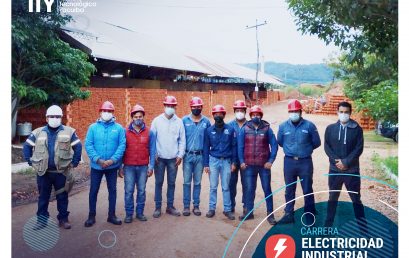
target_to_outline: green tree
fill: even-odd
[[[42,12],[28,12],[28,1],[24,0],[12,0],[12,7],[12,119],[15,120],[18,110],[27,107],[35,105],[67,104],[76,99],[85,99],[90,96],[90,91],[82,90],[81,88],[89,85],[90,76],[95,70],[94,65],[88,61],[88,55],[80,50],[72,48],[58,36],[61,31],[61,27],[68,22],[72,18],[70,16],[62,15],[57,11],[56,0],[53,5],[52,12],[46,12],[45,5],[42,0]]]

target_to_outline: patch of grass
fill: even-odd
[[[393,156],[385,158],[381,158],[379,154],[375,152],[371,158],[372,163],[373,162],[374,169],[378,172],[378,176],[377,178],[388,183],[397,187],[398,185],[396,181],[390,178],[389,177],[387,173],[384,169],[384,165],[385,166],[392,171],[391,172],[397,176],[398,176],[398,158],[397,156]]]
[[[364,134],[364,140],[367,142],[381,142],[390,143],[394,143],[394,141],[392,139],[384,137],[380,135],[375,134],[375,132],[373,131],[365,131]]]
[[[389,157],[383,160],[383,164],[388,168],[392,171],[391,172],[397,176],[398,176],[398,157],[396,156],[391,156],[393,157]]]
[[[27,168],[23,170],[18,171],[17,173],[19,174],[28,176],[35,175],[36,173],[33,168],[29,167],[30,168]]]

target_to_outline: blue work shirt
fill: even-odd
[[[280,124],[277,136],[277,140],[278,144],[282,147],[284,152],[286,156],[304,158],[311,156],[314,149],[318,148],[321,144],[321,142],[316,126],[311,122],[302,118],[301,119],[298,124],[294,125],[290,119]]]
[[[188,115],[184,116],[182,120],[184,125],[185,130],[186,142],[186,153],[190,151],[202,151],[203,149],[205,131],[207,128],[211,126],[210,120],[206,117],[207,116],[202,115],[198,123],[193,122],[192,114]]]
[[[203,157],[203,163],[204,167],[209,167],[209,155],[210,155],[216,158],[230,158],[232,162],[237,164],[237,155],[236,157],[237,149],[237,142],[236,135],[234,129],[230,125],[224,124],[222,128],[218,129],[213,125],[206,129],[204,138]]]
[[[59,131],[63,130],[64,126],[62,124],[57,128],[51,128],[47,125],[41,130],[47,132],[47,140],[48,148],[47,146],[49,156],[48,163],[48,170],[56,170],[56,166],[54,160],[55,149],[55,145],[57,137]],[[71,164],[73,167],[77,167],[81,159],[82,145],[76,133],[74,132],[70,140],[72,148],[74,152]],[[24,158],[31,167],[32,164],[31,159],[33,152],[33,147],[35,146],[36,138],[34,134],[31,134],[27,139],[23,147],[23,152]]]

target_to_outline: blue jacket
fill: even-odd
[[[85,141],[85,148],[91,162],[91,168],[99,170],[103,170],[103,168],[97,163],[98,159],[108,160],[111,159],[114,163],[110,166],[104,169],[109,169],[118,168],[122,164],[122,160],[126,146],[126,140],[125,129],[119,124],[115,122],[115,117],[108,122],[105,122],[100,119],[98,119],[96,123],[92,124],[88,129]]]
[[[57,137],[59,131],[63,130],[64,126],[60,125],[57,129],[50,129],[50,126],[45,126],[42,130],[47,132],[48,153],[50,158],[48,160],[48,170],[56,170],[56,166],[54,160],[55,144]],[[81,159],[82,145],[76,133],[74,133],[70,140],[72,148],[74,152],[71,164],[73,167],[77,167]],[[36,139],[35,135],[31,134],[27,139],[23,147],[23,154],[25,159],[31,167],[32,164],[31,159],[33,152],[33,148],[35,145]]]
[[[200,120],[197,124],[194,123],[192,119],[192,114],[188,115],[184,116],[182,120],[184,125],[185,130],[186,142],[186,152],[191,151],[202,151],[203,149],[203,145],[205,132],[207,128],[211,126],[209,119],[205,116],[203,114]]]
[[[302,118],[296,126],[289,119],[281,124],[280,124],[277,136],[277,140],[278,144],[282,147],[284,152],[286,156],[304,158],[311,156],[314,149],[318,148],[321,144],[321,142],[316,126],[311,122]]]
[[[241,128],[236,120],[236,119],[231,120],[228,124],[229,125],[235,130],[235,131],[237,139],[237,143],[236,154],[237,159],[239,159],[239,153],[238,155],[239,150],[238,141],[239,139],[238,138],[240,134],[241,129],[248,121],[245,122]],[[239,163],[239,160],[238,161]]]
[[[237,155],[236,157],[237,149],[237,142],[236,135],[234,129],[230,126],[225,123],[222,129],[218,129],[213,125],[206,129],[204,140],[203,159],[203,163],[204,167],[209,167],[209,155],[218,158],[230,158],[232,162],[238,164]]]

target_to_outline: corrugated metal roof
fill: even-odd
[[[114,24],[89,18],[90,22],[89,21],[85,27],[74,21],[63,28],[65,33],[90,49],[93,57],[150,66],[197,72],[209,75],[232,78],[239,78],[252,81],[255,81],[255,71],[251,69],[235,64],[228,63],[214,62],[198,57],[188,56],[182,53],[178,53],[172,50],[166,49],[165,42],[158,42],[145,35]],[[259,73],[259,82],[271,83],[277,85],[284,85],[281,80],[273,76]],[[81,26],[82,30],[77,28]]]

